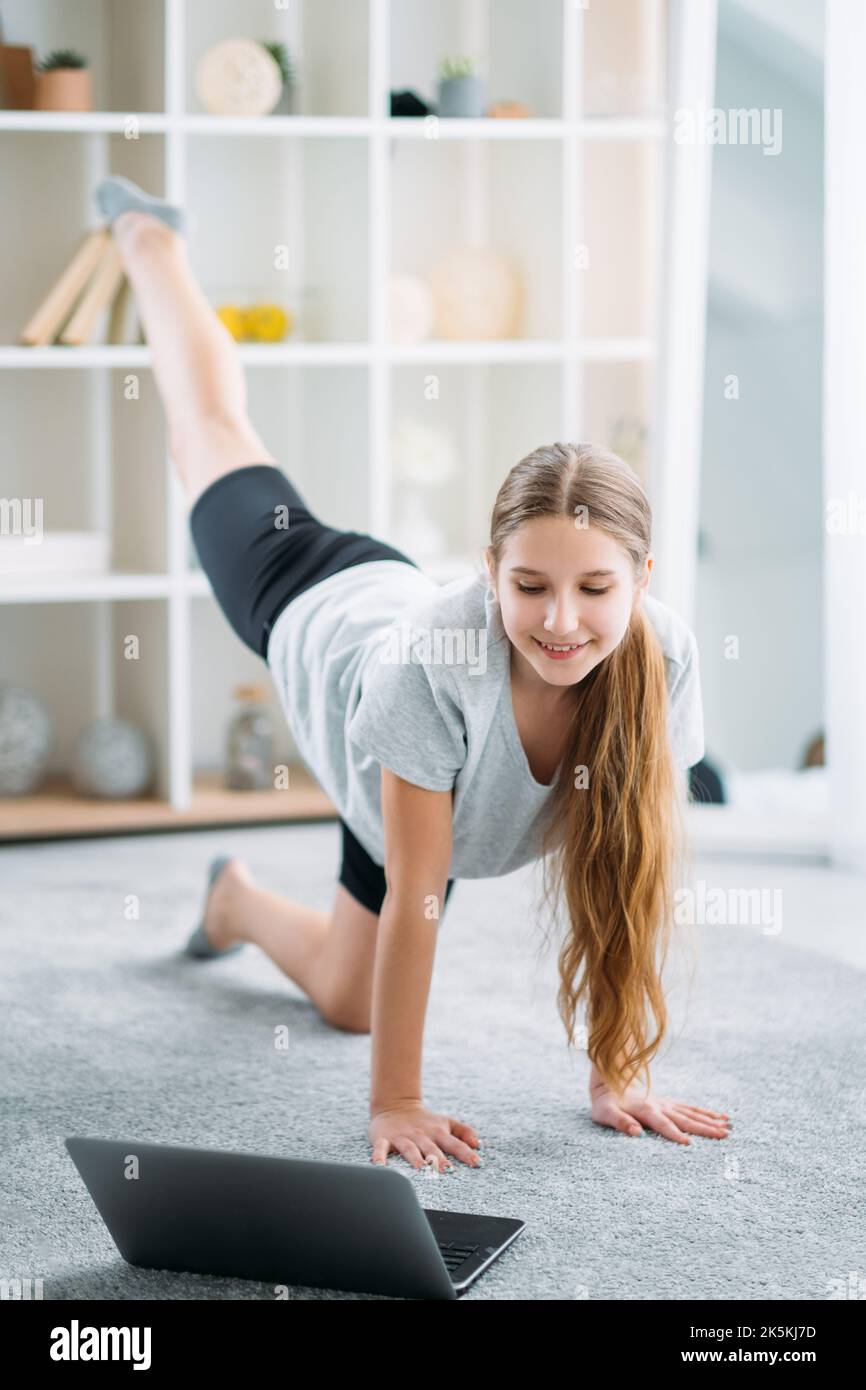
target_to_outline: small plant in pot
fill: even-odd
[[[467,56],[445,57],[440,63],[438,89],[438,116],[455,118],[480,117],[484,115],[487,95],[485,79],[475,72],[473,60]]]
[[[52,52],[35,67],[36,89],[34,110],[93,111],[93,97],[91,75],[86,58],[73,49],[59,49]]]

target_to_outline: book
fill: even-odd
[[[102,255],[72,315],[59,337],[61,344],[80,345],[89,340],[99,316],[110,304],[118,290],[124,277],[123,264],[119,249],[113,237],[109,236]]]
[[[53,342],[60,328],[72,310],[79,295],[113,243],[109,227],[99,227],[87,233],[72,259],[60,275],[19,336],[19,342],[25,345],[44,345]]]
[[[141,326],[137,305],[129,279],[124,275],[114,300],[107,330],[106,342],[110,344],[137,345],[142,341]]]

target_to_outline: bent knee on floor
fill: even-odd
[[[358,1008],[357,1001],[346,1001],[334,1000],[327,1003],[324,1007],[320,1006],[320,1011],[326,1022],[339,1030],[354,1033],[368,1034],[371,1030],[370,1009]]]
[[[364,1020],[354,1019],[350,1017],[339,1017],[335,1018],[326,1016],[326,1021],[338,1030],[358,1034],[369,1034],[371,1031],[371,1023],[369,1019]]]

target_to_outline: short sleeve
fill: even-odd
[[[430,790],[450,790],[466,759],[467,747],[465,723],[456,690],[446,667],[416,661],[388,662],[377,649],[372,655],[363,673],[361,697],[348,725],[347,738],[352,745],[409,782]]]
[[[671,741],[676,761],[679,767],[686,769],[703,759],[705,751],[703,715],[698,650],[695,636],[690,631],[685,663],[668,663],[673,672],[669,689],[669,725]]]

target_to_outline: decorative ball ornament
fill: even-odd
[[[74,746],[70,771],[71,779],[77,791],[84,795],[105,798],[126,798],[143,794],[151,785],[155,761],[151,741],[138,727],[123,719],[107,718],[94,721],[81,732]]]
[[[433,298],[429,285],[419,277],[407,274],[393,274],[390,279],[390,312],[391,340],[396,343],[411,343],[429,338],[433,329],[435,310]]]
[[[457,247],[447,252],[435,266],[428,279],[435,302],[434,332],[439,338],[464,340],[512,338],[519,335],[522,325],[524,298],[524,287],[516,266],[503,254],[479,248]]]
[[[279,66],[271,53],[256,41],[245,38],[229,38],[214,44],[201,55],[195,68],[195,92],[204,109],[212,114],[236,116],[262,116],[270,113],[278,104],[282,93],[283,81]]]
[[[24,795],[35,789],[43,779],[51,746],[53,734],[52,721],[47,708],[39,697],[25,688],[4,684],[0,689],[0,796]]]

